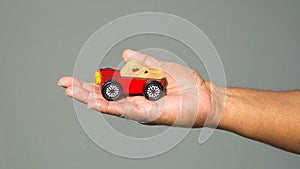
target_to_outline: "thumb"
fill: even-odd
[[[161,66],[164,62],[158,60],[152,57],[142,53],[129,49],[128,49],[124,51],[122,55],[123,60],[127,63],[128,62],[132,60],[136,60],[145,64],[152,67],[161,67]]]

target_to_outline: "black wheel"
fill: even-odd
[[[111,101],[116,100],[120,97],[122,93],[122,89],[119,83],[115,81],[111,80],[104,83],[104,85],[102,87],[102,94],[105,99]]]
[[[157,81],[150,81],[146,83],[143,90],[143,93],[146,99],[153,101],[160,99],[164,94],[164,89],[162,85],[162,84]]]

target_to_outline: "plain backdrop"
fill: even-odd
[[[57,80],[63,75],[72,75],[75,62],[79,52],[85,42],[94,32],[107,23],[119,17],[134,13],[150,11],[169,13],[182,17],[190,21],[202,30],[210,39],[219,53],[224,66],[228,86],[275,90],[284,90],[300,88],[300,47],[300,0],[193,0],[147,1],[132,0],[128,1],[116,0],[105,1],[53,0],[0,0],[0,133],[0,169],[31,169],[128,168],[142,168],[146,169],[161,168],[179,169],[184,168],[220,168],[224,169],[253,168],[299,168],[300,164],[299,155],[292,154],[255,141],[250,140],[228,132],[218,131],[203,145],[197,143],[199,129],[194,129],[178,146],[163,154],[155,157],[144,159],[131,159],[115,156],[103,150],[91,141],[82,129],[77,119],[73,106],[72,100],[64,95],[64,90],[57,86]],[[182,57],[190,53],[175,43],[155,43],[156,37],[136,37],[116,46],[110,53],[111,57],[103,63],[113,65],[115,61],[119,62],[122,50],[128,48],[139,49],[145,47],[165,47]],[[143,133],[143,129],[139,129],[139,125],[132,126],[130,121],[125,122],[121,119],[110,117],[105,117],[114,125],[125,133],[138,135]],[[205,77],[205,73],[200,65],[190,65]],[[140,40],[145,42],[141,46]],[[130,132],[125,130],[131,128]]]

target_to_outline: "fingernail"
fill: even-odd
[[[130,49],[126,49],[126,52],[130,52],[130,53],[134,52],[134,50]]]
[[[126,52],[127,56],[130,56],[134,54],[135,53],[137,52],[131,49],[127,49]]]

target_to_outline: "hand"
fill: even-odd
[[[66,88],[66,95],[74,98],[79,101],[87,104],[88,108],[97,110],[99,112],[130,119],[146,124],[150,124],[171,125],[185,127],[202,127],[206,119],[210,113],[214,113],[213,102],[211,88],[212,84],[203,80],[194,70],[174,63],[160,61],[141,53],[130,50],[125,50],[122,57],[125,62],[132,60],[137,60],[144,63],[149,66],[162,68],[168,83],[166,87],[168,93],[163,97],[156,101],[150,101],[141,96],[129,96],[116,101],[107,101],[102,96],[100,87],[94,84],[81,81],[73,77],[64,77],[59,80],[58,85]]]

